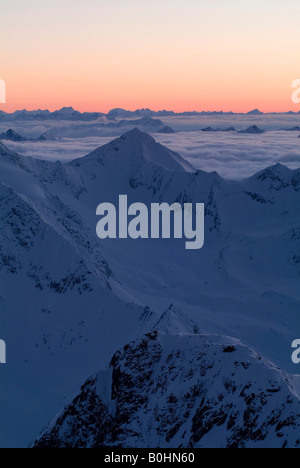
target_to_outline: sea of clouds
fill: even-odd
[[[264,169],[277,163],[281,163],[292,169],[296,169],[300,167],[300,139],[297,132],[272,131],[261,135],[252,135],[233,133],[207,133],[201,132],[183,133],[172,135],[159,135],[158,141],[179,153],[193,165],[197,169],[208,171],[217,171],[222,177],[237,179],[248,177]]]
[[[186,159],[197,169],[208,171],[216,171],[222,176],[226,178],[238,179],[248,177],[259,171],[277,163],[281,163],[292,169],[300,168],[300,132],[287,130],[300,124],[300,115],[280,115],[246,116],[225,116],[167,117],[162,119],[163,123],[173,128],[178,133],[170,134],[152,134],[157,141],[182,155]],[[27,156],[54,161],[60,160],[66,162],[84,156],[98,147],[107,143],[128,130],[128,128],[112,129],[105,128],[97,121],[89,123],[83,122],[35,122],[1,122],[0,133],[10,128],[14,128],[18,133],[29,138],[35,138],[47,131],[58,139],[53,142],[19,142],[3,141],[7,146],[13,150]],[[232,126],[239,130],[243,130],[252,125],[256,125],[267,132],[258,135],[246,134],[235,132],[203,132],[202,129],[209,126],[224,129]]]

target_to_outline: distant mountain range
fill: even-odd
[[[159,119],[154,119],[151,117],[145,117],[138,119],[128,119],[130,120],[123,119],[119,121],[108,121],[105,123],[98,123],[97,128],[105,129],[109,132],[111,130],[122,133],[126,129],[130,130],[136,128],[144,132],[162,134],[174,134],[175,132],[172,127],[166,125]],[[6,132],[0,133],[0,141],[25,142],[53,142],[57,140],[57,137],[52,133],[56,133],[57,129],[53,129],[45,132],[37,138],[28,138],[22,135],[12,128],[9,128]],[[262,129],[256,125],[252,125],[244,130],[238,130],[234,127],[219,128],[207,127],[197,130],[205,133],[230,133],[260,135],[264,134],[266,130]],[[293,126],[295,127],[285,129],[282,131],[296,132],[300,131],[300,126]]]
[[[224,129],[217,128],[217,129],[211,127],[207,127],[201,130],[204,132],[235,132],[249,134],[262,134],[266,132],[255,125],[252,126],[251,126],[245,130],[242,130],[238,131],[233,127],[231,127]]]
[[[99,112],[80,112],[70,107],[63,107],[62,109],[51,112],[48,110],[37,110],[31,111],[23,110],[19,110],[12,113],[7,113],[3,111],[0,111],[0,121],[24,121],[28,120],[32,121],[39,120],[50,120],[86,121],[88,122],[95,121],[104,117],[111,121],[124,119],[137,118],[162,117],[177,116],[211,116],[234,115],[242,115],[257,116],[273,114],[294,115],[299,115],[300,112],[276,113],[270,113],[266,114],[256,109],[253,110],[247,113],[240,113],[217,111],[191,111],[177,113],[173,111],[162,110],[160,111],[153,111],[149,109],[140,109],[133,111],[131,111],[119,108],[111,110],[107,114]]]
[[[9,129],[8,131],[1,134],[0,135],[0,140],[4,140],[16,142],[35,141],[40,141],[44,142],[49,141],[56,141],[56,137],[45,131],[42,135],[35,139],[30,139],[23,136],[19,134],[13,129]]]

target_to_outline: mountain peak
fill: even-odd
[[[283,189],[290,187],[299,192],[300,188],[300,169],[292,170],[280,163],[279,163],[266,169],[253,176],[251,179],[257,180],[263,182],[270,184],[269,188],[277,191]]]
[[[67,106],[63,107],[59,110],[59,112],[63,112],[68,113],[68,112],[72,113],[70,112],[75,112],[75,110],[72,106],[66,107]]]
[[[290,175],[294,172],[286,166],[280,163],[278,163],[265,169],[261,171],[253,177],[260,179],[260,180],[264,180],[268,178],[280,177],[281,178],[287,176],[285,177],[290,177]]]
[[[131,130],[123,134],[120,138],[125,140],[130,138],[137,139],[149,142],[155,142],[154,138],[150,135],[140,130],[136,127]]]
[[[37,141],[54,141],[57,139],[54,136],[46,131],[37,138]]]
[[[24,137],[18,134],[15,130],[10,128],[4,133],[0,134],[0,140],[8,140],[17,142],[20,141],[24,141],[28,140]]]
[[[198,325],[191,319],[187,315],[183,313],[181,309],[177,307],[172,303],[169,308],[163,313],[153,328],[154,331],[158,331],[159,333],[174,334],[201,334]]]
[[[262,112],[258,109],[257,108],[247,113],[249,115],[263,115],[263,112]]]
[[[71,165],[79,166],[96,161],[102,165],[113,163],[125,163],[127,166],[131,164],[135,165],[139,164],[143,161],[149,162],[168,171],[177,172],[196,172],[194,168],[184,159],[178,154],[156,142],[152,136],[139,130],[138,128],[135,128],[127,132],[120,137],[101,147],[84,157],[73,161]]]
[[[252,125],[254,126],[251,126],[245,130],[240,131],[240,133],[255,134],[261,134],[265,133],[265,131],[259,128],[257,125]]]
[[[213,335],[167,335],[154,332],[143,336],[127,345],[113,356],[109,372],[101,372],[88,379],[72,402],[49,424],[35,443],[34,448],[85,448],[142,446],[195,448],[208,447],[221,448],[255,448],[264,447],[283,448],[299,447],[299,419],[300,403],[294,387],[292,378],[240,342],[228,337]]]

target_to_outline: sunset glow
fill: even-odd
[[[149,107],[154,110],[171,109],[176,111],[195,110],[217,110],[245,112],[257,107],[264,111],[299,111],[300,107],[291,102],[292,81],[300,77],[298,46],[300,42],[300,4],[298,0],[251,0],[153,0],[147,3],[136,0],[85,0],[54,0],[48,3],[37,0],[11,0],[2,4],[0,23],[1,37],[0,53],[1,59],[0,76],[7,84],[7,104],[0,104],[0,109],[8,112],[25,108],[30,110],[40,108],[52,110],[68,105],[82,111],[107,111],[115,106],[130,109]]]

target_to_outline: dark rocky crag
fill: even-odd
[[[65,408],[44,431],[34,444],[35,448],[135,447],[186,448],[216,447],[221,448],[267,447],[272,448],[296,448],[300,446],[300,404],[293,379],[285,374],[238,341],[227,337],[183,334],[167,335],[155,331],[126,346],[114,355],[108,371],[99,373],[88,379],[72,403]]]

